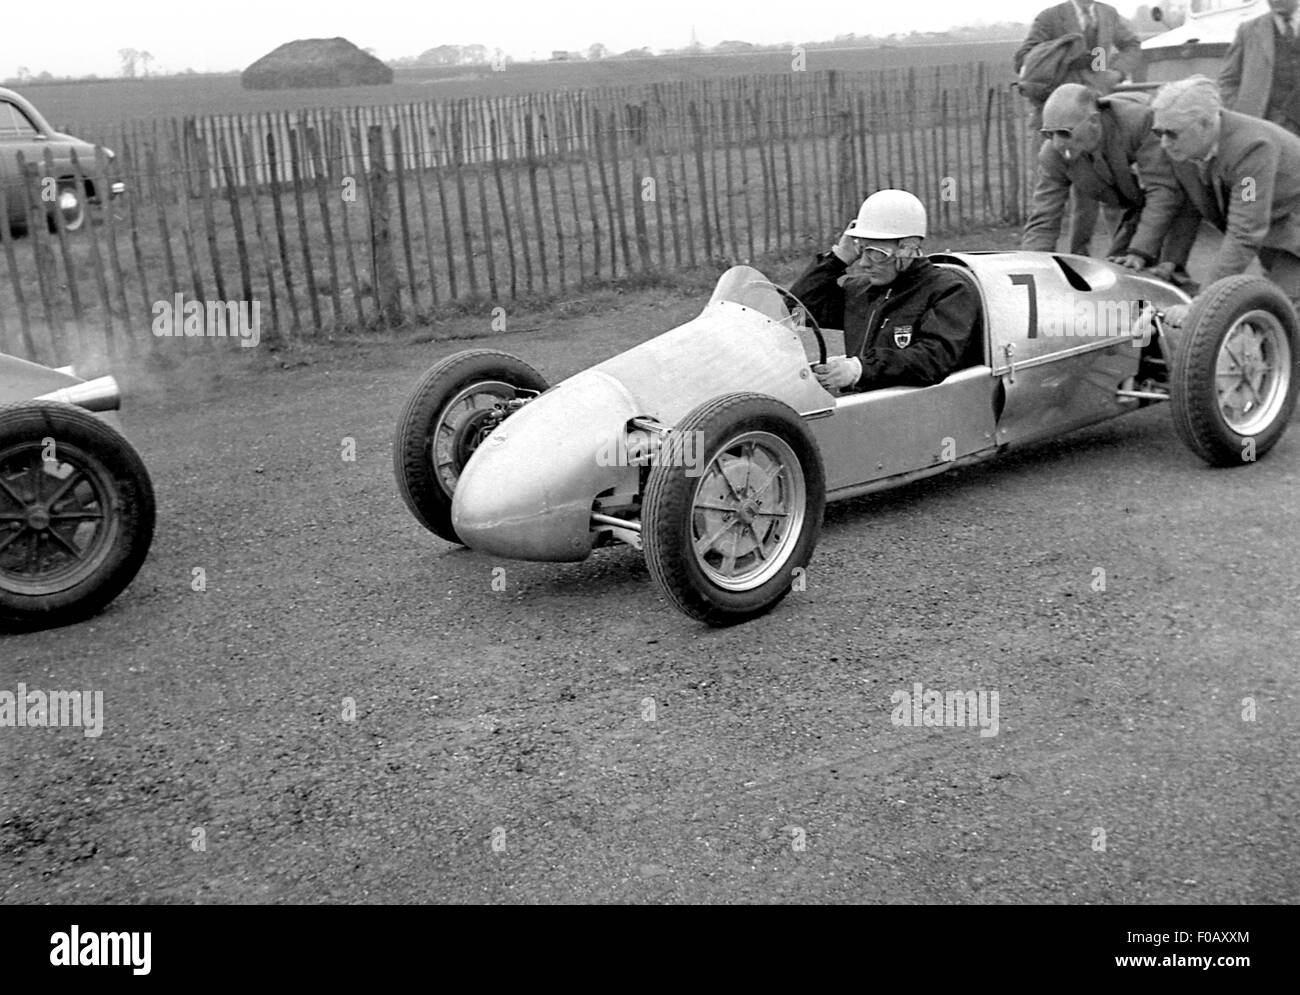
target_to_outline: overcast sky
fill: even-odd
[[[1028,19],[1051,3],[1044,0],[926,0],[909,4],[892,0],[852,0],[843,4],[799,3],[792,0],[732,0],[724,5],[690,0],[564,0],[499,0],[414,3],[409,0],[314,0],[282,6],[263,0],[219,0],[213,3],[189,3],[184,0],[65,0],[55,3],[7,1],[0,43],[0,78],[17,74],[18,66],[37,73],[117,75],[119,71],[118,49],[131,48],[152,53],[155,71],[216,71],[241,69],[281,43],[298,38],[342,36],[385,59],[412,56],[440,44],[483,44],[519,58],[547,57],[552,49],[583,50],[596,41],[616,52],[646,46],[654,50],[684,46],[690,42],[692,27],[705,47],[726,40],[768,42],[826,40],[845,33],[869,34],[937,30],[957,25]],[[1120,13],[1133,14],[1138,0],[1116,0]]]

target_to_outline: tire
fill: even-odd
[[[60,181],[57,187],[56,202],[48,219],[49,228],[53,232],[58,230],[58,223],[52,211],[61,211],[63,215],[63,227],[66,232],[73,233],[82,229],[86,224],[88,215],[85,199],[74,181]]]
[[[1300,382],[1300,324],[1292,304],[1276,286],[1260,276],[1232,276],[1214,283],[1192,303],[1174,355],[1169,381],[1174,424],[1181,441],[1213,467],[1239,466],[1261,457],[1273,447],[1284,432],[1295,407],[1297,386]]]
[[[670,602],[683,613],[717,627],[740,623],[769,612],[791,589],[796,571],[809,563],[821,530],[825,500],[825,474],[817,444],[796,411],[765,394],[737,393],[720,396],[695,408],[679,423],[649,474],[642,509],[642,540],[649,573]],[[756,471],[775,475],[755,491],[749,475]],[[735,471],[743,467],[747,476],[737,492]],[[711,536],[713,540],[703,552],[697,549],[700,540]],[[760,494],[768,507],[777,511],[761,511]],[[733,469],[732,479],[724,476],[724,465]]]
[[[0,407],[0,631],[53,627],[80,621],[100,611],[128,586],[143,564],[151,544],[155,522],[155,502],[151,479],[138,453],[119,432],[73,404],[26,402]]]
[[[448,542],[463,544],[452,526],[451,511],[456,480],[475,448],[500,421],[492,415],[497,401],[517,398],[520,391],[540,393],[548,388],[545,380],[534,368],[508,353],[492,350],[469,350],[446,358],[429,369],[409,395],[398,421],[394,442],[394,470],[399,492],[410,511],[423,526]],[[440,439],[442,462],[436,465],[434,448]]]

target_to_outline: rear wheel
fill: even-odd
[[[661,590],[681,612],[716,626],[728,625],[752,619],[772,609],[791,589],[796,570],[807,566],[819,537],[825,501],[824,471],[817,445],[796,411],[766,395],[742,393],[720,396],[694,409],[674,430],[649,475],[642,510],[642,536],[648,569]]]
[[[1214,283],[1191,306],[1172,362],[1170,390],[1175,428],[1183,442],[1212,466],[1237,466],[1257,459],[1274,446],[1284,431],[1295,407],[1300,358],[1300,323],[1289,300],[1274,284],[1258,276],[1233,276]]]
[[[494,350],[468,350],[447,358],[428,369],[411,393],[400,415],[394,441],[394,470],[399,492],[410,511],[425,527],[448,542],[462,543],[451,522],[452,499],[461,472],[478,445],[505,419],[509,402],[547,390],[546,380],[535,369],[510,354]]]
[[[0,628],[9,630],[60,625],[81,620],[102,609],[130,583],[147,556],[154,530],[155,506],[151,480],[137,452],[119,432],[80,408],[39,401],[0,407]]]
[[[64,230],[70,233],[78,231],[84,227],[87,219],[86,203],[75,181],[60,181],[57,187],[55,203],[52,210],[61,212]],[[49,224],[51,232],[57,230],[57,221],[51,213]]]

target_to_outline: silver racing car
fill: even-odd
[[[415,518],[441,538],[505,559],[579,561],[600,546],[623,542],[643,551],[652,577],[672,605],[714,626],[741,622],[768,611],[787,594],[814,552],[826,502],[893,487],[1163,401],[1172,403],[1176,432],[1192,451],[1214,466],[1242,466],[1264,455],[1283,433],[1295,406],[1300,325],[1289,301],[1267,280],[1245,276],[1224,279],[1193,299],[1167,283],[1091,258],[1044,253],[990,252],[931,256],[972,283],[981,302],[980,328],[961,367],[935,386],[831,395],[810,372],[810,361],[842,348],[842,333],[817,328],[799,301],[749,266],[727,270],[699,317],[550,387],[540,373],[513,355],[492,350],[459,352],[429,369],[407,399],[395,433],[394,458],[398,489]]]

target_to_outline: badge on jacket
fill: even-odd
[[[912,325],[901,325],[895,327],[893,331],[894,342],[898,348],[904,348],[908,346],[912,338]]]

